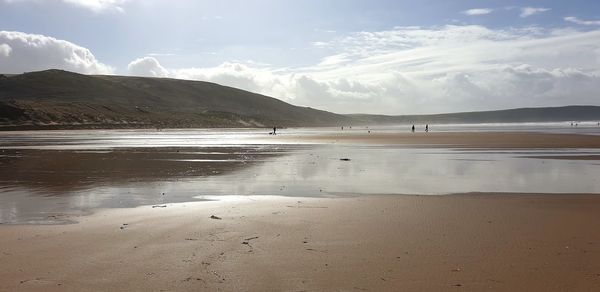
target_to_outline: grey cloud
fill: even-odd
[[[3,57],[9,57],[10,53],[11,53],[12,49],[8,44],[0,44],[0,56]]]

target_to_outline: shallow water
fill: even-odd
[[[106,149],[144,147],[206,147],[278,144],[282,144],[281,140],[274,141],[268,134],[272,129],[166,129],[161,131],[133,129],[135,130],[76,130],[0,132],[0,149],[36,149],[75,150]],[[528,132],[600,135],[600,127],[594,122],[584,122],[573,128],[569,123],[558,123],[470,124],[429,125],[432,132]],[[343,131],[347,133],[360,133],[370,131],[376,133],[405,133],[410,131],[410,125],[397,125],[395,126],[375,126],[345,127]],[[314,135],[340,133],[341,129],[337,127],[325,127],[323,128],[302,128],[280,129],[277,132],[279,136],[292,134],[297,135]],[[424,125],[416,125],[416,131],[424,131]]]
[[[225,195],[337,196],[359,194],[440,194],[470,192],[583,193],[600,193],[600,160],[551,159],[555,157],[590,155],[600,155],[597,149],[500,150],[468,149],[411,148],[394,146],[356,146],[275,144],[263,130],[172,130],[160,132],[134,130],[86,131],[7,132],[0,135],[0,223],[47,223],[64,222],[69,214],[78,214],[97,208],[128,207],[210,199]],[[281,134],[292,133],[317,133],[338,130],[337,129],[295,129],[281,130]]]

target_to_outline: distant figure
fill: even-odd
[[[414,134],[415,131],[415,127],[413,123],[411,130]]]
[[[428,124],[427,124],[425,128],[425,132],[428,132],[429,131]]]
[[[371,132],[369,129],[368,131],[369,135]]]
[[[345,128],[342,126],[341,129],[342,130]]]
[[[273,135],[276,135],[276,126],[274,126],[273,129]]]
[[[571,127],[573,127],[573,122],[571,122]]]

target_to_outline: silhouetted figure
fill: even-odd
[[[342,126],[341,129],[342,130],[345,128]]]
[[[428,124],[427,126],[426,124],[425,131],[426,132],[430,131],[429,130]]]
[[[274,126],[273,129],[273,135],[276,135],[276,126]]]
[[[413,124],[411,130],[414,134],[415,130],[415,126]]]
[[[573,127],[573,122],[571,122],[571,127]]]

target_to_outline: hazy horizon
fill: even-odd
[[[428,114],[574,105],[600,105],[597,95],[600,89],[600,4],[587,1],[485,1],[424,1],[417,4],[409,1],[304,1],[300,3],[289,1],[222,1],[218,3],[203,1],[75,0],[36,1],[27,0],[0,0],[0,72],[17,73],[55,68],[81,73],[163,77],[214,82],[274,97],[290,103],[344,114],[357,113],[396,115]]]

